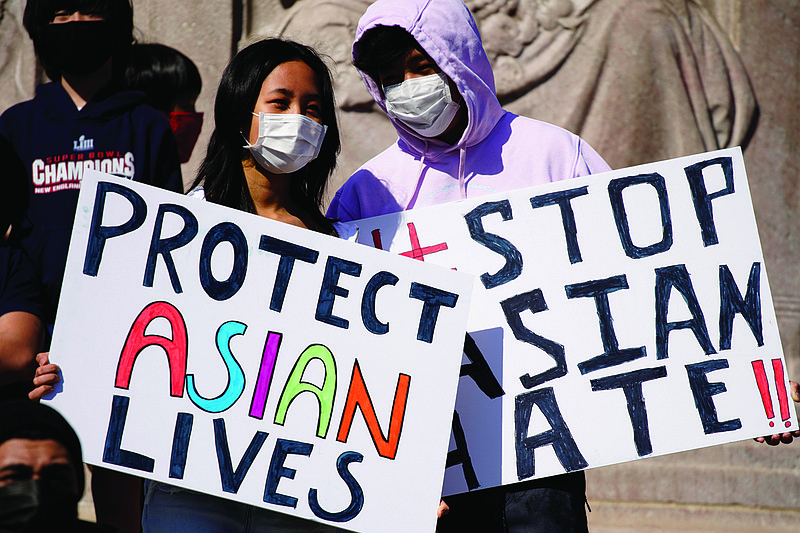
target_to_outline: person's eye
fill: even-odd
[[[401,75],[387,75],[383,76],[380,76],[381,83],[384,88],[399,84],[404,81],[404,77]]]
[[[67,474],[69,473],[60,473],[51,475],[40,478],[43,484],[50,488],[57,489],[67,490],[71,489],[74,483],[74,479]]]
[[[316,117],[321,117],[322,109],[320,104],[313,103],[306,106],[306,115]]]
[[[21,469],[10,469],[3,471],[0,475],[0,486],[6,485],[23,481],[27,480],[31,478],[31,472]]]
[[[416,70],[417,74],[427,75],[431,75],[436,73],[438,68],[435,63],[423,63],[418,66]]]
[[[73,468],[67,464],[55,464],[44,468],[40,473],[40,478],[43,484],[52,488],[67,489],[71,489],[75,481],[75,476]]]
[[[55,13],[53,18],[53,22],[65,22],[73,14],[65,10],[60,10]]]

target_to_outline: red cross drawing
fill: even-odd
[[[412,247],[410,251],[404,252],[398,255],[401,255],[422,261],[424,261],[424,256],[440,251],[449,249],[446,243],[442,243],[430,246],[421,247],[417,232],[414,223],[408,223],[409,234]],[[380,230],[377,229],[372,231],[373,242],[376,248],[383,249],[380,237]]]

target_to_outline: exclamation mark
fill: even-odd
[[[374,248],[383,250],[382,245],[380,231],[379,229],[376,229],[371,232],[371,234],[373,238]]]
[[[779,401],[781,418],[787,428],[792,424],[788,420],[790,416],[789,414],[788,397],[784,382],[783,365],[781,359],[773,359],[772,362],[774,377]],[[768,419],[772,419],[775,416],[767,378],[763,363],[761,360],[752,362],[753,369],[766,414]],[[769,425],[774,428],[775,425],[774,421],[770,420]]]
[[[753,367],[757,383],[761,397],[768,419],[774,418],[774,413],[767,379],[763,363],[761,360],[751,362]],[[774,428],[774,422],[770,419],[769,426]]]
[[[788,420],[790,416],[789,412],[788,397],[785,386],[783,364],[780,358],[772,360],[774,374],[780,407],[781,420],[785,423],[785,427],[789,427],[791,424]]]

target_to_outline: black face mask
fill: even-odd
[[[73,493],[61,488],[50,487],[39,481],[27,480],[0,487],[0,533],[15,533],[49,531],[65,531],[64,527],[77,519],[77,496]]]
[[[78,21],[56,24],[49,24],[43,28],[40,52],[43,56],[42,60],[53,64],[63,73],[78,75],[86,75],[96,71],[110,58],[116,49],[119,41],[119,36],[115,34],[113,25],[107,21]]]

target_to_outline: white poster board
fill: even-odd
[[[443,493],[451,494],[797,429],[794,407],[788,396],[784,361],[740,149],[730,149],[422,209],[358,221],[361,242],[476,275],[469,329],[476,346],[466,349]]]
[[[82,441],[85,462],[356,531],[434,531],[472,287],[472,277],[402,258],[363,246],[97,172],[86,172],[83,179],[50,357],[63,368],[63,387],[50,402],[71,421]]]

